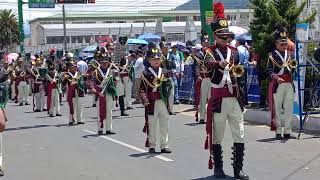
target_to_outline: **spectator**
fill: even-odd
[[[141,75],[143,71],[145,68],[144,63],[143,65],[144,59],[143,52],[140,50],[138,50],[137,53],[137,59],[134,66],[135,78],[135,91],[136,95],[135,93],[136,100],[132,103],[136,104],[140,104],[141,103],[140,98],[139,88],[141,83]]]
[[[235,38],[235,34],[231,32],[229,39],[229,45],[233,47],[236,47],[237,40],[236,42]]]
[[[172,51],[171,51],[169,56],[170,60],[175,62],[176,66],[176,68],[174,71],[175,75],[173,78],[175,86],[174,102],[175,104],[179,104],[179,95],[178,93],[180,88],[181,82],[181,78],[183,77],[184,67],[183,55],[177,50],[177,45],[175,44],[171,44],[172,48]]]
[[[239,56],[239,64],[243,66],[245,70],[244,74],[242,77],[238,78],[239,88],[240,88],[240,92],[243,93],[243,96],[245,100],[245,105],[249,104],[248,103],[247,88],[247,72],[249,57],[249,52],[246,47],[246,43],[245,39],[239,39],[236,44],[237,50],[238,48]]]

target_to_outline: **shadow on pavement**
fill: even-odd
[[[97,137],[98,137],[102,135],[94,134],[91,134],[82,136],[84,138]]]
[[[276,141],[280,141],[278,140],[277,139],[273,137],[274,138],[268,138],[255,140],[258,142],[270,143],[274,143]]]
[[[6,128],[5,131],[10,131],[23,130],[28,129],[41,128],[46,127],[50,127],[53,125],[36,125],[32,126],[27,126],[12,128]]]
[[[146,157],[146,159],[149,159],[154,157],[158,155],[162,155],[161,154],[160,152],[152,153],[146,152],[144,153],[139,153],[128,155],[131,157],[139,158],[142,157]]]
[[[183,125],[193,126],[206,125],[204,124],[200,124],[196,122],[194,123],[187,123]]]
[[[214,180],[229,179],[235,179],[233,177],[226,175],[226,178],[215,178],[212,174],[211,176],[198,178],[192,179],[190,180]]]

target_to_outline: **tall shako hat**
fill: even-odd
[[[217,35],[219,36],[224,35],[230,35],[230,32],[228,26],[228,22],[225,17],[224,12],[224,5],[220,2],[215,2],[213,6],[214,20],[211,24],[212,31]]]
[[[286,28],[282,26],[278,26],[277,28],[276,26],[276,31],[274,33],[274,38],[276,42],[283,43],[287,43],[288,41],[288,32]]]
[[[147,56],[148,60],[154,60],[159,59],[161,55],[159,50],[156,48],[152,48],[147,52]]]

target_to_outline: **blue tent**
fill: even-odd
[[[155,35],[151,33],[147,33],[142,35],[141,35],[136,39],[140,40],[144,40],[148,42],[159,42],[161,40],[160,36]]]

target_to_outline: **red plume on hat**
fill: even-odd
[[[224,6],[221,2],[217,2],[213,4],[213,10],[215,17],[213,18],[217,19],[220,19],[225,18],[224,13]]]
[[[52,55],[56,52],[56,49],[54,48],[53,47],[50,51],[49,55],[51,56]]]

